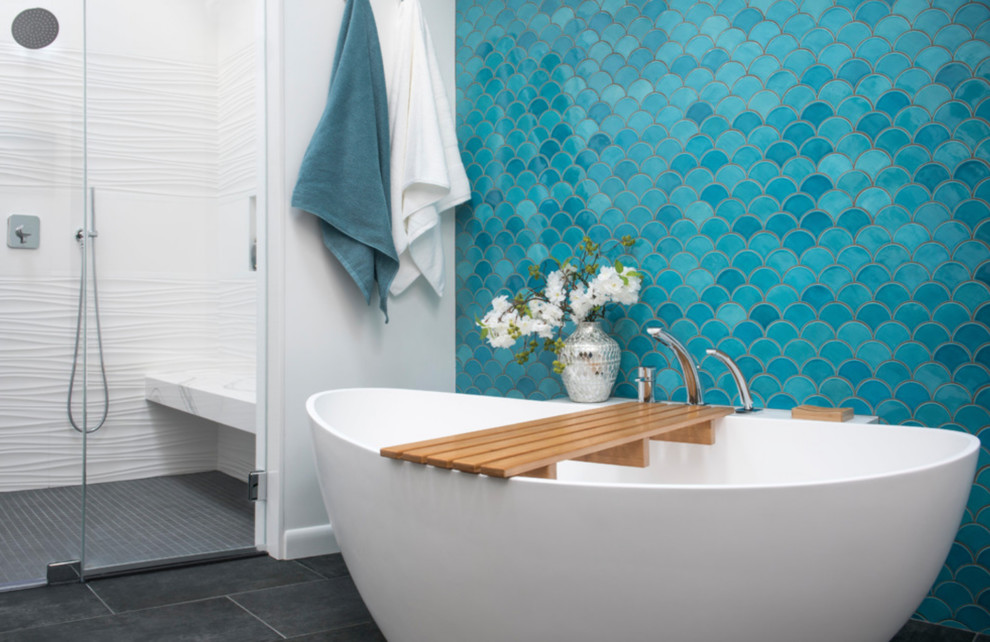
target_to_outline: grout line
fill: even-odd
[[[377,628],[377,624],[374,619],[369,617],[368,619],[356,622],[340,627],[336,627],[328,629],[323,629],[319,631],[315,631],[310,633],[300,634],[302,636],[310,636],[328,633],[339,633],[346,632],[353,629],[357,629],[365,626],[369,624],[373,625]]]
[[[310,578],[286,584],[281,584],[259,588],[250,589],[242,591],[235,591],[217,597],[228,597],[258,592],[277,590],[281,588],[284,588],[325,581],[329,578],[318,576],[314,578]]]
[[[89,582],[85,582],[84,584],[89,591],[105,606],[112,615],[116,615],[117,613],[114,609],[110,607],[107,603],[96,591]]]
[[[315,574],[326,579],[324,575],[313,569],[307,566],[297,559],[291,560],[291,562],[305,570]]]
[[[166,609],[175,606],[182,606],[188,604],[194,604],[198,602],[208,602],[211,600],[218,600],[223,599],[226,595],[213,595],[206,597],[200,597],[190,600],[183,600],[180,602],[169,602],[165,604],[156,604],[152,606],[147,606],[137,609],[130,609],[126,611],[122,611],[117,615],[125,615],[129,613],[140,613],[144,611],[150,611],[156,609]]]
[[[300,561],[301,560],[295,559],[297,560],[290,560],[304,569],[314,574],[323,579],[331,579],[331,577],[320,572],[315,569],[308,566]]]
[[[4,631],[0,631],[0,637],[13,633],[35,630],[41,630],[51,627],[67,625],[105,618],[118,618],[157,609],[161,609],[213,600],[228,599],[273,630],[284,640],[286,637],[232,599],[225,595],[216,596],[158,605],[118,612],[111,612],[94,616],[54,622]],[[106,606],[105,601],[99,600]]]
[[[110,614],[102,614],[90,617],[86,617],[28,626],[10,630],[0,631],[0,637],[8,635],[12,633],[18,633],[26,631],[41,630],[48,628],[73,624],[106,618],[113,618],[119,615],[111,612]]]
[[[224,597],[233,603],[242,610],[260,622],[275,633],[280,636],[281,639],[287,639],[287,636],[283,634],[268,623],[231,597],[230,595],[224,596]]]
[[[321,633],[332,633],[343,632],[351,629],[355,629],[371,624],[377,628],[377,623],[370,616],[368,619],[360,621],[341,627],[337,627],[314,632],[314,634]]]
[[[201,597],[202,598],[189,599],[175,602],[171,602],[146,606],[140,608],[123,610],[113,614],[119,616],[139,613],[156,609],[168,608],[213,600],[222,599],[227,596],[221,595]]]

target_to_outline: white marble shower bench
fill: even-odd
[[[256,433],[256,381],[254,372],[236,372],[219,369],[204,369],[167,373],[145,374],[145,398],[152,402],[197,416],[249,433]]]

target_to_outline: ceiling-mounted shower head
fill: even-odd
[[[40,8],[31,8],[23,11],[16,16],[12,24],[11,31],[16,42],[27,49],[39,49],[47,46],[55,40],[59,31],[59,24],[55,15],[46,9]]]

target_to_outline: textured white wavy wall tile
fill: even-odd
[[[188,62],[96,53],[89,56],[88,120],[90,184],[153,194],[213,197],[217,194],[218,157],[217,152],[217,72],[215,66]]]
[[[256,361],[257,282],[253,275],[240,279],[220,280],[217,289],[217,300],[218,308],[216,320],[219,328],[218,347],[218,362],[229,366],[236,371],[254,371]]]
[[[212,197],[160,195],[127,191],[95,185],[95,226],[99,233],[95,243],[99,274],[103,276],[191,277],[214,278],[218,275],[218,257],[216,251],[218,228],[217,201]]]
[[[221,199],[232,195],[257,194],[258,151],[256,93],[256,61],[254,43],[220,59],[218,75],[218,116],[219,192]]]
[[[249,472],[255,469],[255,435],[223,425],[217,425],[218,454],[216,469],[238,479],[244,480]]]
[[[0,278],[0,340],[4,353],[0,364],[0,488],[5,490],[49,485],[53,477],[67,479],[66,483],[79,483],[81,451],[77,448],[69,457],[63,456],[73,438],[65,416],[65,393],[68,380],[74,321],[71,310],[74,293],[73,279],[47,279],[43,282],[23,279]]]
[[[99,283],[104,351],[111,404],[107,422],[88,442],[89,480],[97,482],[213,469],[217,460],[215,425],[180,412],[160,408],[145,401],[143,375],[150,370],[189,369],[216,358],[220,345],[215,319],[218,284],[213,280],[125,278],[105,278]],[[73,278],[18,279],[0,278],[0,342],[5,348],[0,364],[0,491],[80,483],[81,436],[68,425],[65,408],[74,333],[77,284]],[[89,416],[95,421],[103,411],[97,366],[96,335],[91,333],[89,345]],[[76,416],[80,416],[81,388],[76,390]]]
[[[220,360],[242,368],[254,368],[256,348],[257,280],[250,268],[250,249],[257,232],[250,229],[252,210],[256,205],[252,198],[258,195],[258,171],[259,149],[256,94],[257,89],[255,44],[250,40],[245,44],[225,42],[222,33],[218,69],[218,109],[219,197],[218,214],[220,270],[223,276],[218,291],[218,308],[217,320],[220,327]],[[240,3],[239,16],[245,18],[244,11],[249,9],[249,3]],[[237,34],[245,33],[242,27]]]
[[[214,64],[218,26],[217,21],[221,18],[205,0],[142,0],[138,2],[123,0],[87,0],[87,40],[91,51],[132,54],[154,59],[210,64]]]
[[[77,187],[82,185],[82,168],[83,82],[81,58],[78,52],[54,49],[41,57],[11,42],[0,42],[0,112],[3,116],[3,125],[0,129],[0,187]]]
[[[218,73],[214,65],[94,52],[88,54],[87,97],[88,162],[89,184],[154,194],[217,197],[218,180]],[[5,121],[0,137],[4,154],[0,161],[0,185],[15,186],[82,187],[83,105],[81,54],[76,51],[57,51],[48,56],[25,56],[23,47],[0,43],[0,111]]]

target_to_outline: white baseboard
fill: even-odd
[[[285,554],[284,559],[295,559],[341,552],[330,524],[315,526],[286,530],[283,536],[283,544],[282,549]]]

